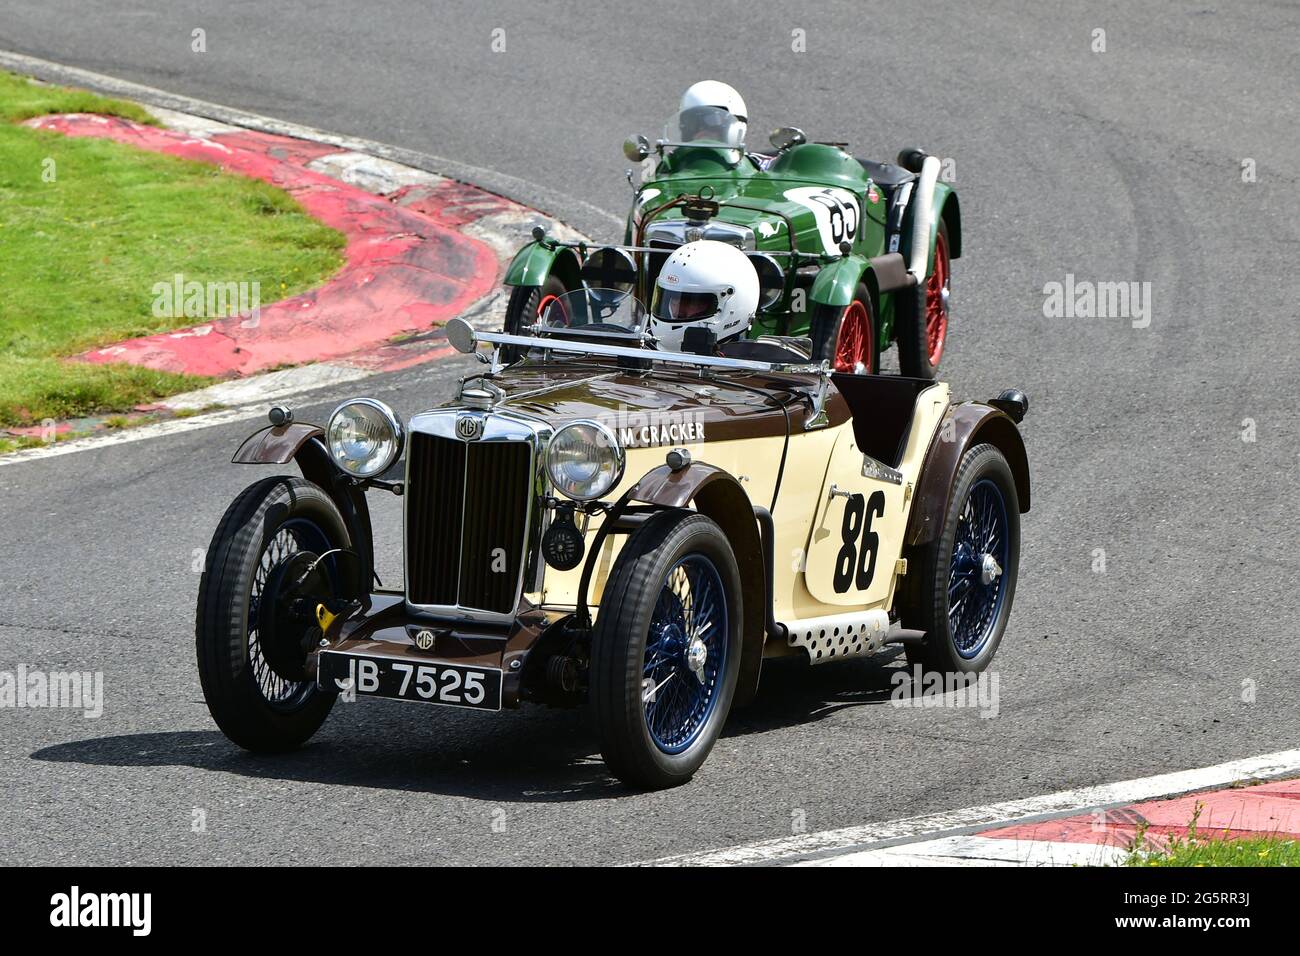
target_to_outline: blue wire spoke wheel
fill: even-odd
[[[626,540],[602,592],[592,635],[590,673],[591,710],[605,763],[622,782],[634,788],[661,789],[685,783],[703,764],[720,735],[738,686],[741,661],[742,579],[730,541],[720,527],[708,516],[682,508],[654,513]]]
[[[968,661],[978,657],[988,644],[997,626],[1007,590],[1010,541],[1007,507],[1003,492],[993,480],[984,477],[972,486],[958,520],[948,579],[947,610],[950,636],[957,654]]]
[[[728,648],[729,621],[726,598],[719,572],[712,561],[702,554],[692,554],[681,559],[669,569],[653,609],[643,662],[642,697],[646,726],[656,747],[665,754],[681,754],[696,741],[718,704],[721,675],[725,673]]]

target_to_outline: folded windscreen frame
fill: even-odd
[[[854,433],[859,447],[864,453],[892,467],[898,466],[909,435],[916,399],[922,391],[934,385],[933,381],[890,375],[857,375],[845,373],[832,373],[832,382],[848,403],[853,420]]]

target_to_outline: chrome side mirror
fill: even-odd
[[[793,146],[807,143],[806,137],[803,131],[794,127],[781,127],[772,131],[769,137],[769,143],[780,152]]]
[[[444,329],[448,342],[456,351],[467,354],[476,350],[477,342],[473,327],[462,318],[456,317],[447,322]]]
[[[625,140],[623,147],[623,153],[628,160],[639,163],[648,157],[651,151],[650,143],[644,135],[637,134]]]

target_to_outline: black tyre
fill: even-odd
[[[257,482],[240,494],[227,509],[209,546],[200,583],[196,615],[196,650],[203,693],[212,717],[225,735],[240,746],[259,753],[294,749],[313,735],[327,716],[338,695],[321,691],[300,669],[310,643],[321,636],[311,620],[315,605],[305,600],[299,617],[286,622],[281,614],[276,635],[262,634],[276,610],[266,605],[292,559],[300,566],[332,549],[351,547],[344,521],[330,497],[316,485],[298,477],[273,477]]]
[[[933,266],[924,285],[917,289],[899,293],[896,298],[897,338],[901,375],[934,380],[946,345],[949,325],[951,273],[947,225],[941,220],[938,228]]]
[[[523,334],[524,329],[535,322],[544,306],[550,298],[563,295],[567,291],[562,281],[554,275],[548,275],[542,286],[516,286],[512,290],[508,301],[504,324],[504,331],[509,334]],[[522,357],[524,349],[512,346],[503,346],[501,351],[504,361],[512,362]]]
[[[660,789],[687,782],[714,747],[730,708],[739,672],[742,609],[739,571],[730,544],[718,526],[709,517],[676,509],[656,515],[630,537],[622,549],[603,594],[593,636],[591,668],[591,702],[602,753],[612,772],[629,787]]]
[[[978,673],[986,668],[996,652],[1010,616],[1018,571],[1020,512],[1014,479],[1005,457],[992,445],[980,444],[967,451],[961,462],[940,535],[923,550],[919,571],[920,585],[916,609],[919,627],[927,632],[924,644],[907,646],[909,660],[942,673]]]
[[[879,365],[878,333],[874,311],[866,285],[859,282],[853,302],[843,307],[815,304],[810,325],[814,361],[830,361],[834,371],[846,373],[877,373]]]

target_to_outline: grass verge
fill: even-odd
[[[38,85],[0,70],[0,289],[0,427],[115,412],[206,384],[210,380],[124,365],[94,365],[64,360],[84,350],[128,338],[172,330],[203,322],[179,308],[159,309],[158,283],[171,284],[175,275],[204,284],[257,283],[262,305],[317,286],[341,265],[344,236],[309,217],[288,194],[265,183],[220,172],[216,167],[144,151],[112,141],[70,137],[15,125],[25,119],[49,113],[98,112],[152,124],[149,114],[135,104],[103,98],[84,91]]]
[[[1122,865],[1140,867],[1287,867],[1300,866],[1300,840],[1266,836],[1239,838],[1224,838],[1198,830],[1198,823],[1203,807],[1199,803],[1184,835],[1172,835],[1161,843],[1150,841],[1145,827],[1139,828]]]

